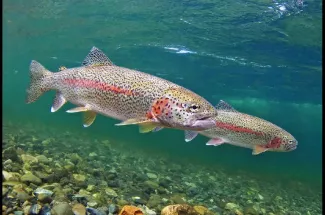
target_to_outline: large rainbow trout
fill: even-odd
[[[125,125],[136,124],[140,126],[140,132],[144,133],[154,130],[159,130],[164,127],[198,131],[208,129],[215,126],[215,122],[213,118],[217,115],[216,109],[205,99],[189,90],[161,78],[148,74],[114,65],[104,53],[94,46],[86,57],[81,67],[71,68],[60,68],[60,72],[54,73],[50,72],[39,63],[33,60],[30,65],[30,86],[27,92],[27,103],[35,102],[44,92],[51,90],[56,90],[56,95],[50,112],[55,112],[60,108],[68,101],[78,106],[66,112],[71,113],[84,112],[83,122],[85,127],[89,126],[94,122],[97,113],[123,121],[117,125]]]
[[[208,145],[218,146],[224,143],[228,143],[232,145],[253,149],[252,155],[256,155],[268,151],[287,152],[296,149],[298,142],[291,134],[279,127],[263,119],[239,112],[225,102],[221,100],[216,107],[218,111],[218,116],[215,117],[216,125],[214,128],[198,132],[192,131],[185,131],[185,141],[188,142],[195,138],[199,133],[210,138],[212,138],[205,144]]]

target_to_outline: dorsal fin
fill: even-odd
[[[236,110],[230,105],[224,101],[222,100],[220,100],[218,104],[215,106],[217,110],[220,110],[232,112],[239,112]]]
[[[83,66],[110,66],[114,65],[110,59],[99,49],[94,46],[90,51],[82,63]]]

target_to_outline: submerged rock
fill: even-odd
[[[146,201],[140,197],[136,196],[134,197],[132,197],[133,202],[138,205],[145,205],[146,203]]]
[[[2,186],[2,196],[5,196],[9,190],[7,190],[9,189],[4,186]]]
[[[148,173],[146,174],[149,179],[157,179],[158,178],[156,174],[152,173]]]
[[[119,214],[120,215],[143,215],[143,211],[141,210],[142,209],[135,206],[129,205],[125,205],[121,210]]]
[[[117,197],[118,195],[115,190],[112,189],[107,187],[106,189],[105,187],[105,191],[106,195],[108,195],[110,197]]]
[[[162,203],[161,197],[158,195],[151,195],[148,201],[147,206],[150,208],[154,208],[158,206],[158,205]]]
[[[32,215],[38,215],[40,213],[42,206],[38,204],[34,204],[30,207],[29,214]]]
[[[110,215],[115,214],[117,214],[119,210],[118,206],[114,204],[110,204],[108,208],[108,211]]]
[[[156,182],[150,181],[145,181],[144,184],[145,188],[150,190],[154,190],[159,188],[159,186]]]
[[[106,215],[106,213],[102,211],[89,207],[88,206],[87,211],[90,215]]]
[[[165,188],[168,188],[171,183],[171,180],[170,180],[166,178],[161,178],[159,181],[159,185]]]
[[[184,198],[183,195],[179,194],[175,194],[171,197],[171,201],[175,204],[185,204],[186,203],[183,198]]]
[[[2,155],[3,155],[3,159],[9,159],[13,161],[14,162],[21,163],[21,159],[18,155],[17,150],[13,147],[8,147],[8,148],[3,150]]]
[[[77,204],[75,204],[72,208],[72,210],[75,215],[85,215],[86,213],[86,207],[83,205],[79,203]]]
[[[74,215],[71,207],[68,203],[64,202],[61,202],[59,203],[53,207],[51,211],[52,215]]]
[[[23,202],[30,199],[32,197],[29,195],[24,190],[20,189],[14,189],[14,191],[16,194],[16,198]]]
[[[21,175],[19,173],[13,172],[2,171],[2,174],[5,181],[20,181]]]
[[[51,215],[51,208],[49,206],[45,205],[44,205],[41,210],[39,214],[40,215]]]
[[[86,178],[86,176],[79,174],[73,174],[73,177],[75,181],[80,183],[81,182],[85,182]]]
[[[42,183],[41,179],[31,173],[27,173],[21,177],[21,181],[24,182],[32,183],[36,184],[40,184]]]
[[[89,155],[89,157],[97,157],[98,156],[95,152],[91,152]]]
[[[40,155],[36,156],[36,159],[41,163],[47,164],[51,161],[45,156],[43,155]]]
[[[234,203],[228,203],[225,205],[225,209],[230,211],[236,214],[237,215],[242,215],[243,213],[242,214],[240,206]]]
[[[36,196],[40,194],[44,194],[48,196],[52,196],[53,192],[49,190],[39,187],[40,188],[38,188],[34,191],[34,195],[36,195]]]
[[[96,186],[94,185],[88,185],[86,190],[90,192],[91,192],[96,190]]]
[[[31,155],[27,154],[23,154],[22,153],[21,158],[24,163],[28,163],[30,164],[34,163],[38,163],[38,159],[35,157]]]
[[[185,204],[176,204],[174,205],[170,205],[163,208],[161,212],[161,215],[199,215],[199,213],[195,211],[193,207],[189,205]]]

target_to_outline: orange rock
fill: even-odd
[[[129,205],[125,205],[121,210],[119,214],[120,215],[144,215],[141,209],[135,206]]]

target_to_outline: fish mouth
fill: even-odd
[[[289,144],[291,145],[287,145],[286,148],[287,151],[292,151],[296,149],[297,148],[297,144]]]
[[[217,125],[216,124],[215,120],[214,120],[210,117],[208,116],[204,116],[206,117],[197,118],[199,119],[194,120],[194,122],[190,123],[189,127],[193,129],[194,130],[199,130],[197,131],[204,130],[205,130],[213,128]]]
[[[212,117],[208,116],[205,116],[207,117],[203,117],[196,120],[206,120]]]

